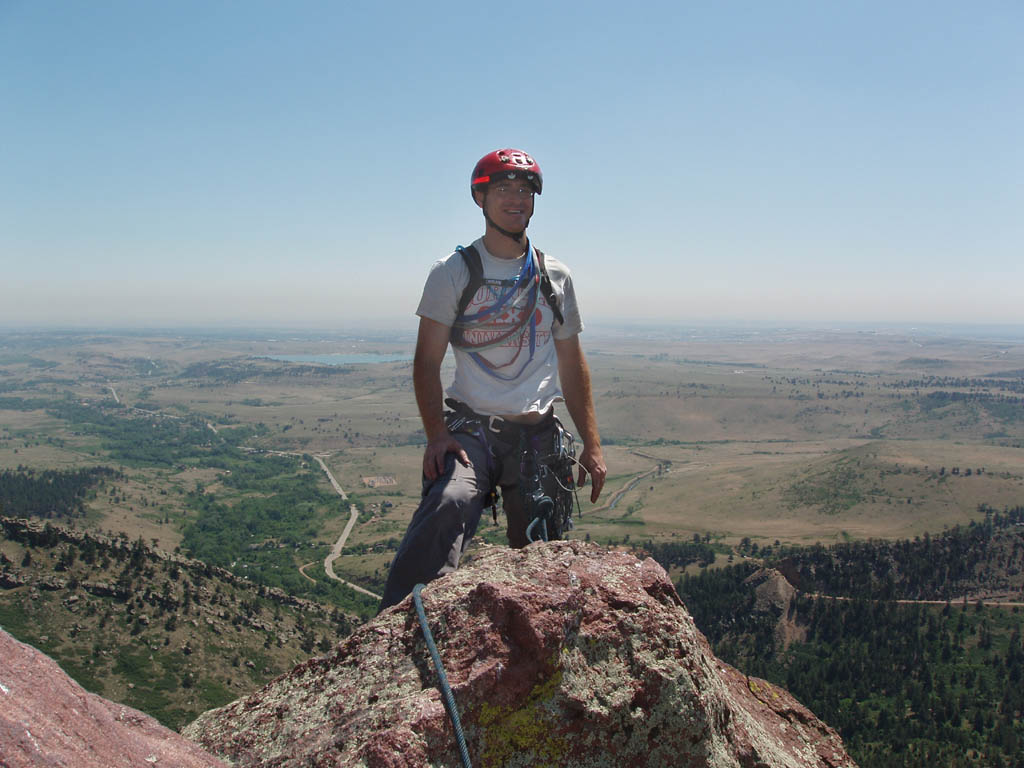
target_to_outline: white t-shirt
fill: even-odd
[[[466,350],[454,347],[456,366],[454,381],[447,390],[448,396],[463,402],[478,413],[490,415],[510,415],[545,411],[561,396],[553,338],[568,339],[584,330],[568,267],[545,253],[545,264],[564,323],[560,324],[539,289],[534,313],[533,350],[531,359],[531,323],[526,323],[520,331],[496,345],[476,353],[491,365],[481,364]],[[456,320],[459,298],[471,278],[461,253],[456,252],[434,263],[428,276],[416,314],[451,327]],[[487,251],[481,238],[473,243],[480,254],[484,281],[466,309],[466,315],[474,315],[492,307],[514,284],[525,263],[526,255],[514,260],[496,258]],[[529,290],[520,287],[508,301],[499,315],[465,331],[465,339],[471,343],[502,336],[513,328],[529,305]]]

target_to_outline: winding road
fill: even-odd
[[[321,455],[314,455],[313,457],[321,467],[327,476],[332,486],[341,497],[343,501],[348,501],[348,497],[329,469],[326,465]],[[347,537],[349,528],[347,528],[343,536]]]
[[[324,568],[328,577],[344,584],[358,592],[381,600],[381,596],[357,585],[338,577],[335,572],[333,566],[334,561],[340,556],[348,537],[358,518],[358,507],[354,504],[349,504],[350,517],[341,535],[324,561]],[[327,476],[332,486],[343,500],[347,501],[348,497],[321,457],[315,454],[314,458],[319,464]]]
[[[358,518],[358,507],[354,504],[349,504],[350,517],[341,535],[324,561],[324,568],[328,577],[346,585],[357,592],[378,599],[382,599],[380,595],[343,579],[336,575],[333,566],[334,561],[340,556],[348,537]],[[324,461],[322,455],[312,456],[320,466],[328,478],[333,488],[345,502],[349,500],[347,495]],[[294,452],[272,451],[266,453],[281,455],[300,456],[304,454]],[[114,386],[107,386],[116,402],[120,404],[120,400]],[[299,570],[304,577],[315,583],[314,579],[306,574],[304,565]],[[213,424],[208,422],[206,426],[216,434],[217,430]],[[133,410],[149,413],[154,413],[135,408]],[[170,418],[180,418],[175,415]]]

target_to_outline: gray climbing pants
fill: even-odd
[[[451,452],[446,456],[444,473],[431,483],[424,478],[422,499],[412,518],[390,568],[380,608],[381,611],[405,598],[417,583],[424,583],[455,570],[477,528],[487,498],[494,486],[500,486],[503,505],[507,520],[507,535],[510,546],[520,548],[527,544],[526,529],[528,524],[517,485],[520,460],[518,439],[511,446],[491,439],[488,446],[480,436],[458,432],[455,436],[470,458],[470,466],[464,467]],[[552,431],[556,428],[554,419],[543,425],[542,430]]]

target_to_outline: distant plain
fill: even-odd
[[[612,543],[705,538],[725,552],[746,537],[761,545],[831,543],[844,540],[910,538],[971,521],[982,503],[998,508],[1024,502],[1024,336],[981,337],[913,331],[647,329],[583,334],[610,474],[605,493],[595,506],[583,491],[574,536]],[[48,404],[71,401],[100,406],[114,418],[200,420],[210,430],[257,427],[246,448],[321,456],[361,513],[336,570],[343,577],[378,589],[395,543],[418,502],[422,437],[411,384],[410,360],[332,365],[276,360],[271,355],[412,355],[412,339],[379,334],[94,333],[10,332],[0,336],[0,469],[113,465],[125,472],[120,492],[91,500],[88,525],[158,541],[162,549],[179,545],[189,512],[182,499],[189,490],[227,494],[216,469],[112,460],[103,442],[56,415]],[[333,544],[349,515],[342,503],[326,517],[311,545]],[[479,540],[501,543],[504,530],[484,521]],[[396,484],[370,487],[363,479],[391,475]],[[324,576],[322,562],[304,573]],[[296,553],[296,568],[309,562],[303,553]]]

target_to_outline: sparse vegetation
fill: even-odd
[[[862,502],[864,498],[858,482],[863,476],[855,467],[846,462],[842,462],[831,467],[826,471],[794,483],[783,494],[791,509],[801,506],[817,507],[822,514],[835,515],[851,508]]]
[[[288,669],[310,654],[302,647],[308,638],[327,649],[349,633],[359,618],[334,608],[261,586],[199,561],[177,558],[151,550],[141,540],[115,539],[61,527],[1,518],[0,523],[0,551],[5,556],[0,577],[0,626],[50,655],[85,688],[144,710],[176,729],[205,710],[223,704]],[[245,664],[231,664],[239,656]]]
[[[173,725],[246,692],[297,660],[325,650],[376,605],[326,577],[321,562],[357,504],[361,513],[335,571],[363,587],[378,588],[420,492],[421,436],[407,362],[337,367],[283,363],[268,356],[368,343],[378,349],[411,349],[412,338],[357,340],[295,334],[276,342],[259,334],[127,335],[98,334],[0,335],[0,496],[3,511],[78,527],[42,529],[33,541],[1,540],[0,624],[50,654],[89,689],[144,709]],[[847,602],[796,604],[794,615],[809,637],[804,649],[781,657],[774,645],[778,617],[743,614],[753,605],[740,577],[762,560],[791,564],[804,589],[845,591],[856,599],[894,594],[947,595],[976,582],[1011,589],[1020,555],[1000,517],[1020,505],[1024,476],[1024,356],[1008,346],[934,338],[915,356],[900,335],[728,333],[703,334],[689,330],[664,333],[653,352],[648,339],[586,339],[611,476],[597,506],[580,493],[582,513],[571,536],[653,554],[677,575],[703,573],[708,590],[692,590],[686,601],[695,615],[729,617],[747,636],[722,637],[722,652],[778,678],[824,717],[854,733],[859,718],[877,730],[903,717],[908,723],[904,749],[887,752],[865,732],[854,737],[865,765],[922,765],[926,749],[935,765],[961,765],[919,715],[941,684],[969,697],[959,713],[983,735],[966,749],[1011,741],[1001,709],[986,709],[1007,666],[1012,627],[983,609],[954,604],[955,626],[947,626],[942,605],[904,616],[898,606],[877,611],[880,627],[907,632],[894,654],[929,645],[932,631],[953,633],[964,614],[963,654],[951,638],[952,660],[933,667],[930,693],[920,672],[907,672],[907,687],[867,695],[851,670],[889,656],[863,653],[884,637],[856,634],[857,624],[877,615]],[[476,540],[503,543],[505,527],[484,521]],[[352,498],[342,503],[313,456],[324,461]],[[366,488],[362,478],[394,476],[395,486]],[[943,552],[959,557],[957,568],[933,566]],[[825,680],[818,691],[801,687],[807,680]],[[984,636],[993,644],[987,654],[977,650]],[[852,664],[830,670],[837,656]],[[974,689],[962,676],[974,667]]]

